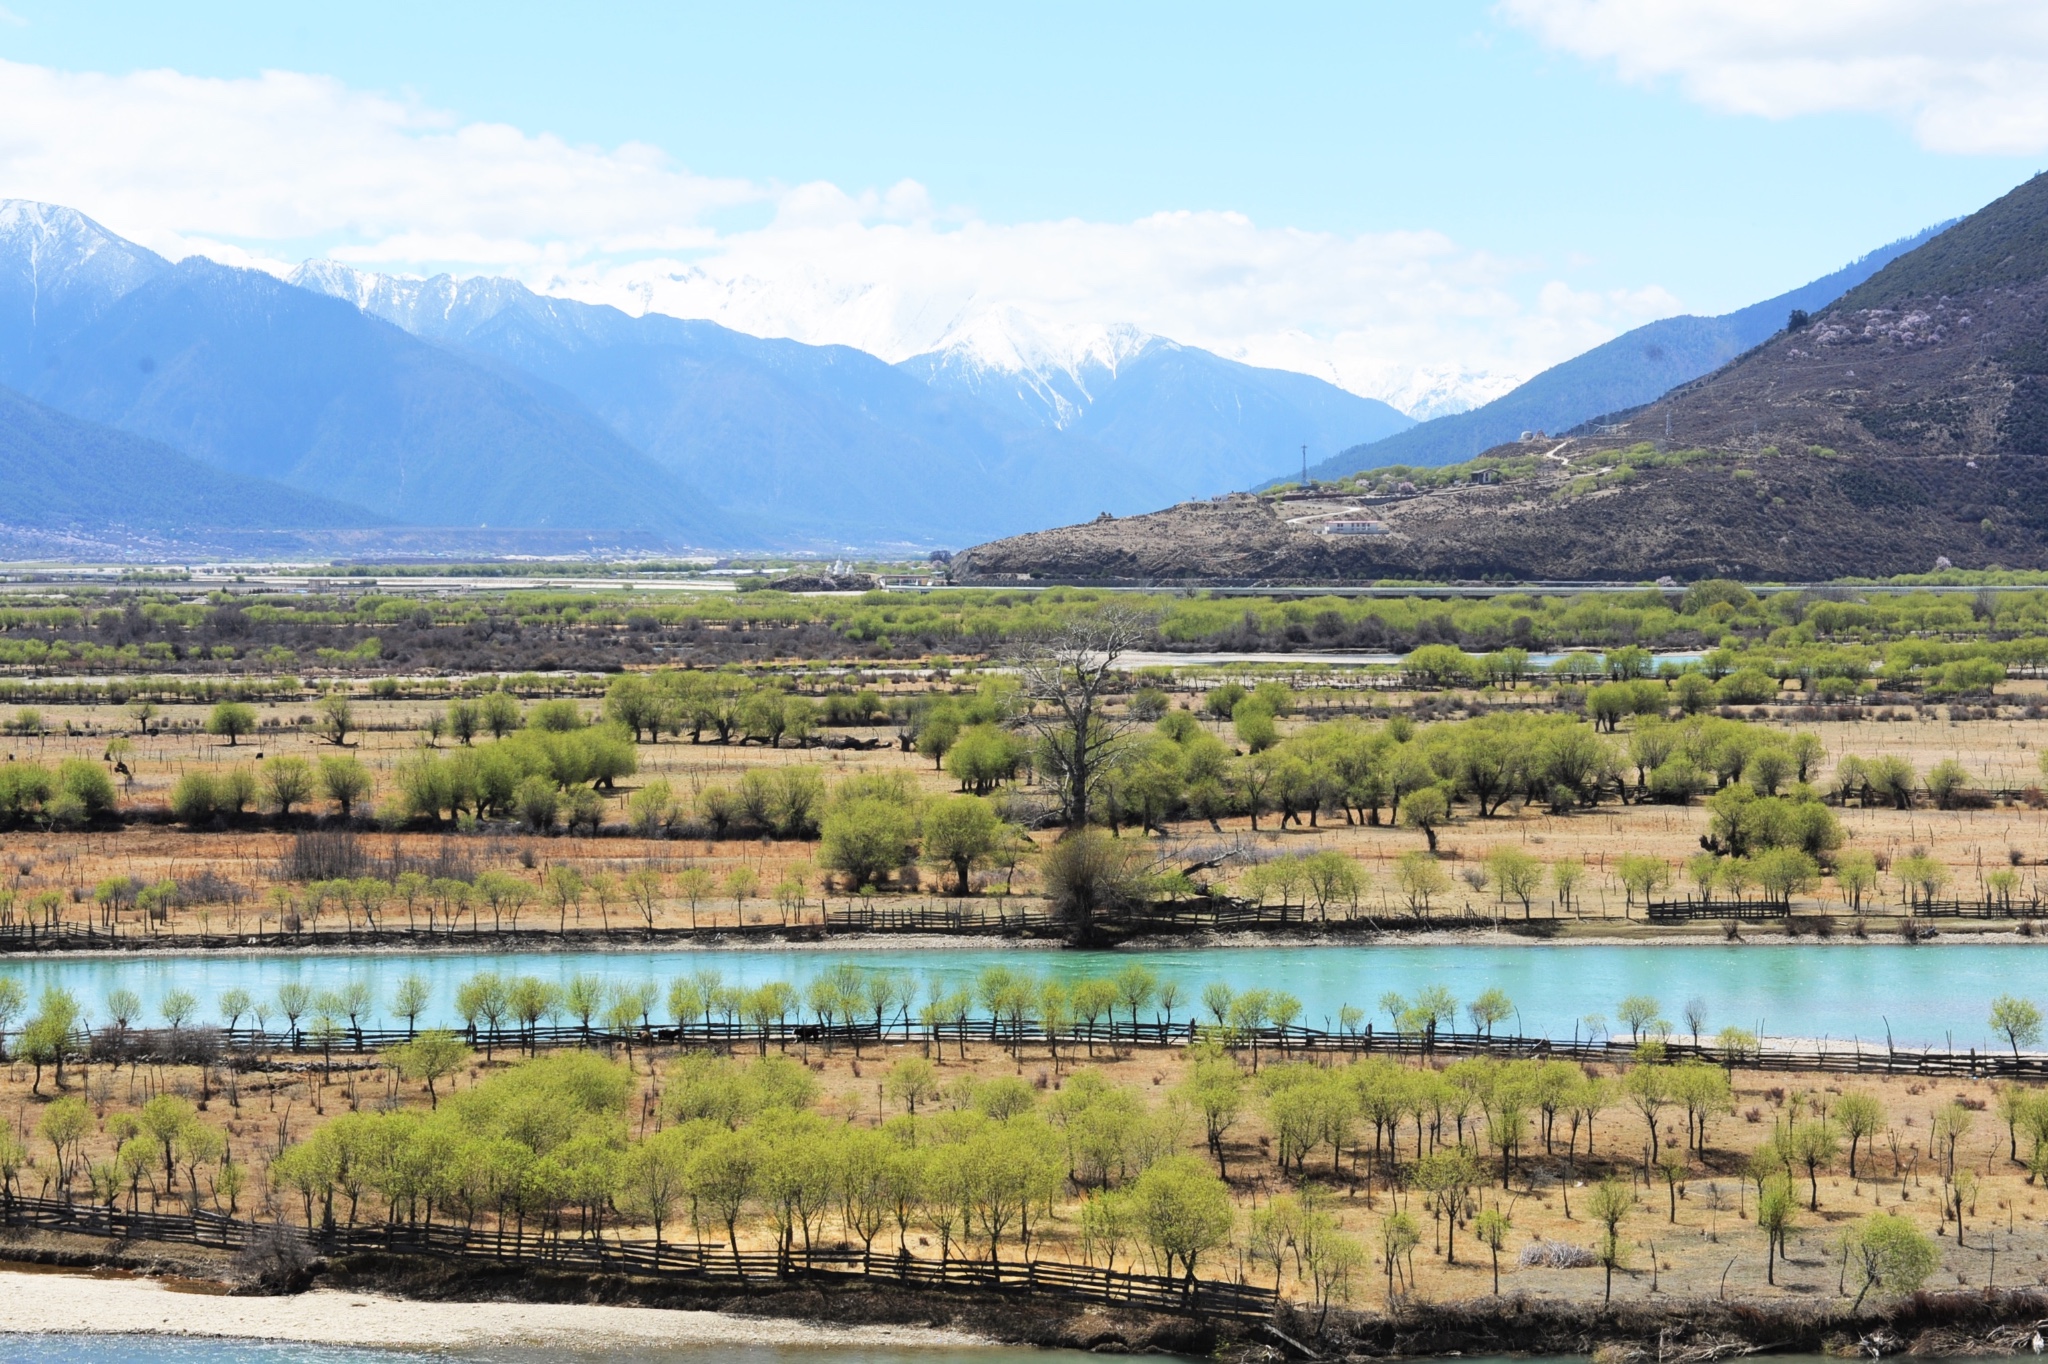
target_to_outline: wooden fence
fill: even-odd
[[[505,950],[549,950],[568,945],[644,945],[654,943],[685,943],[702,938],[781,937],[807,930],[816,937],[819,924],[752,923],[744,925],[644,928],[622,922],[611,928],[462,928],[309,926],[293,931],[263,930],[246,931],[154,932],[137,925],[131,932],[115,932],[67,923],[58,928],[0,925],[0,951],[219,949],[285,949],[396,946],[429,947],[487,947]]]
[[[1773,900],[1682,900],[1647,901],[1647,916],[1652,923],[1660,923],[1715,920],[1764,921],[1786,918],[1790,912],[1788,904]]]
[[[549,950],[572,944],[594,947],[680,945],[706,940],[815,940],[838,932],[1054,937],[1073,927],[1041,903],[984,899],[907,901],[877,898],[812,907],[791,917],[740,924],[647,927],[622,919],[608,927],[461,927],[310,925],[294,931],[219,931],[162,934],[134,924],[127,933],[72,922],[54,928],[18,923],[0,924],[0,952],[179,948],[275,950],[391,946],[475,946],[508,950]],[[1143,905],[1097,918],[1096,930],[1111,935],[1318,929],[1337,932],[1446,930],[1481,925],[1551,924],[1557,908],[1533,918],[1511,906],[1481,913],[1468,902],[1423,913],[1362,911],[1348,905],[1270,904],[1219,895]],[[1897,917],[2009,920],[2048,918],[2048,902],[2017,895],[2008,900],[1932,900],[1909,906],[1867,905],[1863,913]],[[1771,921],[1787,918],[1789,907],[1774,900],[1648,900],[1647,920],[1656,925],[1711,920]],[[1822,912],[1848,912],[1844,906],[1826,905]]]
[[[1311,922],[1324,921],[1326,917],[1306,904],[1269,904],[1220,896],[1145,905],[1104,919],[1105,926],[1137,932],[1182,932],[1194,930],[1237,931],[1262,928],[1299,927]]]
[[[979,933],[1016,934],[1059,932],[1066,927],[1064,919],[1046,908],[1025,903],[1006,904],[1004,900],[960,900],[935,902],[872,899],[850,901],[842,906],[827,906],[822,921],[829,932]]]
[[[1861,911],[1830,907],[1826,912],[1877,914],[1906,918],[1999,919],[2025,920],[2043,917],[2048,912],[2037,898],[2016,896],[2008,900],[1923,900],[1901,908],[1868,903]],[[1718,920],[1764,921],[1792,918],[1789,904],[1767,900],[1744,900],[1734,901],[1682,899],[1647,902],[1648,918],[1654,923]]]
[[[1270,1319],[1279,1298],[1273,1289],[1227,1281],[1161,1276],[1053,1261],[929,1260],[902,1253],[865,1257],[857,1252],[734,1252],[726,1247],[593,1236],[572,1239],[508,1234],[503,1228],[478,1231],[436,1224],[391,1225],[281,1230],[316,1251],[427,1254],[476,1262],[631,1274],[680,1280],[783,1283],[795,1278],[814,1283],[894,1282],[918,1287],[979,1289],[1240,1319]],[[203,1211],[181,1217],[130,1211],[104,1205],[35,1198],[0,1198],[0,1225],[101,1236],[117,1240],[150,1240],[240,1248],[259,1234],[277,1234],[271,1226]]]
[[[886,932],[1008,935],[1057,931],[1061,924],[1050,912],[1021,902],[892,901],[811,907],[786,919],[778,917],[754,922],[650,927],[621,919],[607,927],[463,927],[308,925],[296,930],[156,932],[132,923],[124,933],[70,922],[55,928],[18,923],[0,924],[0,952],[101,950],[354,948],[388,946],[425,947],[487,947],[502,950],[553,950],[566,945],[595,947],[681,945],[703,940],[819,938],[835,932]]]
[[[1637,1056],[1637,1038],[1566,1039],[1439,1030],[1386,1032],[1369,1023],[1346,1032],[1295,1025],[1222,1028],[1196,1020],[1136,1022],[1108,1019],[1062,1027],[1050,1038],[1042,1023],[1031,1019],[966,1018],[927,1025],[899,1016],[881,1023],[713,1020],[621,1031],[557,1023],[457,1029],[474,1047],[509,1052],[567,1046],[637,1049],[660,1046],[731,1051],[921,1045],[943,1048],[972,1042],[1015,1049],[1182,1046],[1208,1037],[1241,1052],[1300,1058],[1344,1056],[1555,1058],[1623,1065]],[[1697,1060],[1726,1067],[1761,1070],[2048,1080],[2048,1054],[1904,1047],[1851,1040],[1765,1039],[1733,1049],[1673,1036],[1661,1039],[1667,1060]],[[405,1042],[412,1034],[400,1029],[342,1028],[329,1032],[209,1028],[103,1030],[75,1035],[73,1053],[103,1061],[155,1060],[222,1063],[246,1069],[345,1062]]]
[[[1924,900],[1897,911],[1903,917],[1926,918],[2027,919],[2042,917],[2045,911],[2041,902],[2031,895],[2023,899],[2017,896],[2007,900]]]

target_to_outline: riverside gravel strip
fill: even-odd
[[[711,1312],[569,1303],[411,1301],[380,1293],[324,1289],[283,1297],[231,1296],[179,1288],[148,1279],[109,1279],[79,1274],[0,1272],[0,1334],[116,1334],[257,1339],[338,1345],[399,1347],[420,1349],[506,1345],[576,1348],[600,1340],[614,1346],[818,1347],[825,1346],[962,1347],[989,1344],[986,1337],[956,1331],[897,1325],[833,1325]]]

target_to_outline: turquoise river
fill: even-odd
[[[1997,944],[1749,943],[1724,945],[1508,944],[1234,947],[1126,953],[949,948],[662,950],[647,951],[120,954],[0,958],[0,975],[20,979],[32,999],[47,985],[63,986],[100,1020],[109,991],[127,988],[142,1000],[149,1023],[164,996],[177,989],[197,997],[201,1020],[214,1021],[221,992],[238,987],[265,999],[290,980],[324,991],[353,980],[370,981],[381,1010],[401,977],[417,972],[432,984],[432,1001],[422,1024],[451,1023],[457,983],[480,970],[560,981],[582,972],[624,984],[667,981],[700,970],[717,971],[727,984],[750,985],[777,978],[800,984],[839,960],[964,984],[989,965],[1069,978],[1115,972],[1137,958],[1181,987],[1175,1018],[1185,1018],[1208,982],[1289,991],[1302,1001],[1302,1024],[1334,1027],[1341,1006],[1352,1003],[1385,1026],[1379,1000],[1439,983],[1464,1003],[1492,986],[1506,991],[1519,1011],[1508,1029],[1556,1038],[1587,1034],[1589,1015],[1612,1021],[1623,996],[1648,993],[1676,1023],[1690,999],[1704,1002],[1708,1033],[1733,1024],[1770,1037],[1893,1040],[1900,1044],[1989,1048],[1988,1003],[1996,994],[2039,995],[2044,948],[2010,941]]]

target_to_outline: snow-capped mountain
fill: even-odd
[[[1063,327],[1009,307],[982,311],[950,332],[939,347],[898,365],[933,387],[972,396],[1024,420],[1089,440],[1158,473],[1161,501],[1208,495],[1208,490],[1252,486],[1297,468],[1305,444],[1312,462],[1345,447],[1346,432],[1372,430],[1380,440],[1413,424],[1393,407],[1299,372],[1255,367],[1125,325]]]
[[[451,527],[645,528],[651,535],[704,537],[713,529],[697,492],[683,486],[563,395],[412,336],[349,306],[259,272],[222,266],[197,255],[172,264],[68,209],[43,204],[0,204],[0,384],[72,421],[21,419],[35,434],[32,448],[17,442],[0,466],[0,484],[25,469],[68,469],[88,492],[68,504],[55,485],[39,506],[88,505],[93,465],[155,469],[162,483],[196,485],[152,450],[185,457],[230,479],[264,480],[294,516],[361,516],[368,522]],[[326,501],[281,498],[286,488]]]
[[[1482,405],[1512,390],[1521,381],[1517,376],[1458,368],[1418,368],[1406,378],[1394,383],[1382,393],[1386,401],[1418,422],[1463,412]]]
[[[1058,326],[1009,307],[982,312],[950,331],[932,351],[901,362],[900,367],[931,383],[972,394],[995,405],[1016,410],[1034,422],[1064,430],[1080,420],[1101,393],[1114,383],[1121,368],[1151,348],[1175,344],[1124,323],[1106,326]]]
[[[632,446],[702,489],[713,505],[794,544],[965,543],[1009,526],[1031,526],[1154,505],[1158,473],[1030,420],[926,383],[860,350],[747,335],[712,323],[540,295],[513,281],[486,278],[411,280],[367,275],[331,262],[312,262],[292,274],[294,283],[350,302],[414,335],[517,371],[580,403]]]
[[[55,343],[92,322],[118,300],[170,266],[162,257],[120,237],[73,209],[10,198],[0,201],[0,381],[18,386],[39,368],[39,356]]]
[[[328,259],[309,260],[285,276],[288,282],[303,289],[348,301],[363,311],[428,340],[445,340],[467,334],[510,308],[519,308],[541,298],[518,282],[504,278],[479,276],[460,280],[445,274],[423,279],[364,272]]]
[[[505,279],[397,279],[317,260],[293,272],[292,283],[346,300],[425,339],[488,353],[575,393],[635,444],[711,491],[770,517],[815,504],[819,520],[847,517],[882,493],[875,515],[937,491],[959,473],[1015,465],[1021,485],[1002,506],[1036,505],[1056,485],[1067,499],[1117,513],[1251,486],[1298,466],[1302,444],[1317,461],[1352,443],[1381,438],[1411,424],[1398,411],[1309,376],[1246,365],[1127,326],[1063,326],[1012,308],[969,309],[943,335],[940,347],[890,367],[861,351],[750,336],[713,324],[541,295]],[[929,450],[931,473],[890,490],[877,473],[893,459],[907,470],[922,463]],[[789,470],[787,483],[761,475],[762,468]]]

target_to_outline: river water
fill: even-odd
[[[183,989],[198,998],[201,1021],[216,1021],[221,992],[237,987],[266,1000],[291,980],[321,991],[365,979],[383,1009],[401,977],[417,972],[433,987],[423,1026],[454,1023],[454,996],[461,980],[485,970],[562,982],[581,972],[621,984],[666,983],[699,970],[717,971],[728,984],[753,985],[777,978],[801,985],[837,962],[912,972],[942,984],[965,984],[990,965],[1066,979],[1113,974],[1138,959],[1181,988],[1175,1018],[1186,1018],[1208,983],[1289,991],[1302,1001],[1301,1024],[1334,1028],[1341,1006],[1354,1004],[1385,1028],[1381,997],[1442,984],[1462,1003],[1490,988],[1504,989],[1519,1012],[1503,1029],[1562,1038],[1587,1035],[1589,1014],[1613,1021],[1623,997],[1647,993],[1677,1025],[1689,999],[1704,1001],[1709,1034],[1731,1024],[1773,1037],[1892,1038],[1901,1045],[1996,1047],[1987,1022],[1989,1000],[2002,993],[2039,997],[2048,953],[2031,943],[1906,945],[1847,943],[1666,945],[1571,944],[1288,946],[1122,952],[980,949],[699,949],[655,951],[130,954],[4,958],[0,974],[21,980],[32,1001],[49,984],[71,990],[95,1021],[104,1021],[108,992],[128,988],[142,1000],[149,1024],[166,994]]]

